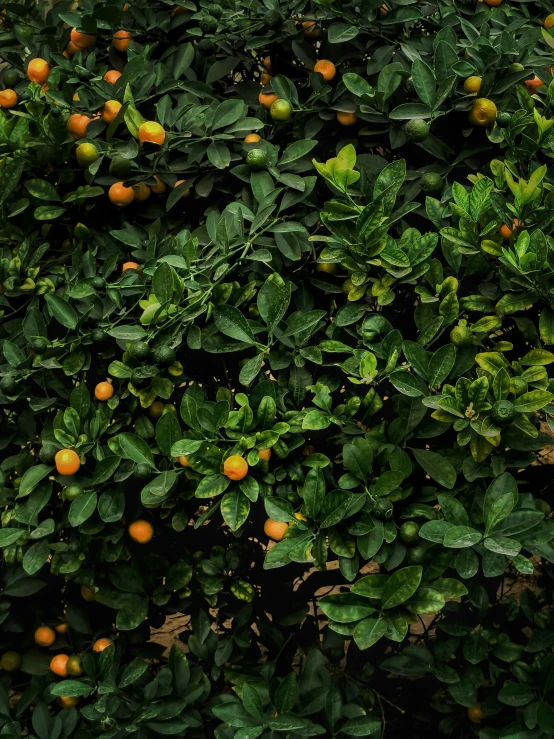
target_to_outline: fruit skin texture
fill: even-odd
[[[93,648],[93,652],[101,652],[105,649],[113,645],[113,640],[106,638],[100,638],[94,643]]]
[[[329,274],[336,274],[338,271],[338,264],[331,262],[321,262],[316,265],[316,271]]]
[[[494,422],[500,425],[511,423],[514,419],[516,415],[516,411],[514,406],[509,400],[498,400],[493,406],[491,410],[491,415]]]
[[[78,146],[76,150],[76,154],[79,165],[83,167],[87,167],[98,159],[100,155],[97,148],[93,144],[83,143]]]
[[[292,111],[292,106],[287,100],[277,99],[271,106],[270,110],[270,114],[273,119],[279,121],[284,121],[289,119],[291,115]]]
[[[67,130],[74,140],[78,140],[84,138],[86,135],[86,130],[88,125],[92,119],[87,116],[82,114],[74,113],[68,118],[67,125]]]
[[[266,152],[262,149],[253,149],[248,152],[246,159],[246,163],[251,169],[255,171],[259,171],[265,168],[267,163]]]
[[[442,178],[436,173],[431,172],[424,175],[421,180],[421,188],[423,192],[436,192],[442,190],[443,185]]]
[[[267,536],[275,541],[281,541],[284,537],[285,533],[288,528],[288,524],[285,522],[278,522],[268,517],[264,524],[264,532]]]
[[[261,140],[261,138],[258,134],[254,133],[250,133],[252,134],[249,134],[245,137],[244,142],[245,144],[256,143]]]
[[[352,112],[338,111],[336,116],[339,123],[344,126],[351,126],[357,123],[358,119],[356,115]]]
[[[317,26],[316,22],[312,20],[313,21],[305,21],[301,23],[304,33],[304,37],[313,39],[318,38],[320,34],[320,30]]]
[[[182,199],[187,199],[191,194],[191,187],[187,187],[184,191],[182,195]],[[174,188],[178,187],[180,185],[186,181],[181,179],[175,182]]]
[[[128,528],[129,536],[136,542],[142,544],[146,544],[153,538],[154,532],[153,526],[150,522],[143,520],[137,520],[130,524]]]
[[[165,131],[159,123],[152,121],[147,121],[140,126],[138,130],[138,137],[141,142],[148,142],[162,145],[166,137]]]
[[[243,479],[248,473],[248,464],[244,458],[239,455],[233,455],[224,460],[223,470],[223,474],[227,476],[229,479],[237,481]]]
[[[113,396],[114,392],[114,388],[112,384],[106,381],[97,384],[95,388],[95,396],[98,400],[103,401],[107,401]]]
[[[71,656],[67,663],[67,671],[69,675],[74,676],[78,676],[82,675],[84,671],[81,665],[80,657],[76,656]]]
[[[149,408],[149,414],[152,418],[156,418],[162,417],[165,406],[165,404],[160,401],[154,401]]]
[[[18,101],[18,96],[15,90],[8,89],[0,91],[0,107],[4,109],[10,109],[16,106]]]
[[[96,39],[94,35],[79,32],[76,28],[73,28],[70,35],[70,39],[72,44],[79,49],[85,49],[90,47],[94,44]]]
[[[279,99],[277,95],[273,93],[268,93],[260,92],[258,98],[258,102],[265,107],[268,111],[272,107],[273,103]]]
[[[53,645],[56,639],[56,635],[55,631],[50,627],[46,626],[42,626],[37,628],[34,634],[35,643],[39,646],[47,647]]]
[[[179,456],[179,463],[184,467],[190,467],[190,465],[186,457],[187,456],[181,455],[183,456]]]
[[[545,84],[539,77],[535,75],[532,79],[524,81],[529,93],[534,94],[538,88],[544,86]]]
[[[140,182],[133,185],[132,187],[135,195],[134,199],[138,202],[142,202],[148,199],[151,195],[151,191],[149,187],[144,182]]]
[[[108,100],[104,105],[102,113],[102,119],[107,123],[111,123],[115,119],[121,108],[122,104],[115,100]]]
[[[108,70],[105,74],[103,78],[105,81],[111,84],[115,84],[115,83],[122,75],[122,73],[116,70]]]
[[[81,588],[81,595],[84,600],[88,602],[92,602],[96,601],[96,597],[95,593],[91,589],[84,585],[82,585]]]
[[[132,187],[125,187],[123,182],[117,182],[112,184],[108,192],[108,197],[113,204],[119,207],[123,207],[132,203],[135,198],[135,193]]]
[[[21,655],[17,652],[13,651],[9,651],[4,653],[0,659],[0,667],[7,672],[12,672],[17,671],[21,667],[22,661]]]
[[[502,0],[484,0],[487,5],[491,7],[495,7],[499,6],[502,2]]]
[[[471,124],[478,127],[487,127],[492,125],[495,121],[497,113],[497,109],[495,103],[487,98],[477,98],[474,102],[468,117]]]
[[[401,525],[399,533],[401,538],[404,543],[415,543],[419,538],[419,526],[416,522],[410,521],[406,521]]]
[[[67,708],[76,707],[80,702],[80,697],[61,696],[57,699],[59,703],[62,708]]]
[[[336,75],[336,68],[334,64],[330,61],[326,60],[319,60],[314,67],[314,72],[322,75],[325,81],[331,81]]]
[[[140,272],[139,265],[135,262],[127,262],[122,265],[122,272],[124,272],[130,269],[136,270]]]
[[[372,514],[380,519],[387,519],[391,517],[393,513],[394,507],[391,501],[385,498],[378,498],[375,502]]]
[[[58,654],[51,659],[50,666],[50,670],[55,674],[61,677],[65,677],[68,675],[67,664],[70,657],[66,654]]]
[[[267,448],[269,449],[263,449],[259,451],[259,458],[265,461],[269,461],[271,457],[271,449]]]
[[[412,119],[406,124],[405,131],[409,140],[416,142],[420,142],[424,141],[428,138],[430,131],[429,123],[420,119]]]
[[[484,716],[481,709],[481,705],[482,704],[478,703],[474,705],[467,708],[467,714],[470,721],[475,724],[480,723]]]
[[[474,344],[473,337],[473,332],[468,327],[460,326],[455,326],[450,333],[450,339],[451,343],[458,347],[466,346],[470,346]]]
[[[42,85],[46,83],[50,70],[50,66],[43,58],[37,58],[30,61],[27,68],[27,75],[28,79]]]
[[[480,89],[482,82],[482,78],[478,76],[469,76],[464,82],[464,91],[469,94],[478,93]]]
[[[79,457],[75,451],[68,449],[61,449],[55,456],[55,462],[58,473],[67,476],[75,474],[79,469],[81,465]]]
[[[518,219],[514,219],[512,226],[512,230],[507,224],[503,224],[499,230],[499,232],[505,240],[509,240],[511,236],[513,231],[521,225],[522,225]]]
[[[149,187],[152,193],[159,194],[163,194],[167,189],[167,184],[156,175],[154,175],[154,179],[156,180],[156,184]]]
[[[551,13],[545,18],[544,23],[544,28],[548,30],[548,29],[554,25],[554,13]]]
[[[123,30],[118,30],[114,35],[112,42],[113,46],[119,51],[124,52],[128,49],[132,36],[130,32]]]

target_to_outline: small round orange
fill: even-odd
[[[244,142],[245,144],[256,143],[261,140],[261,136],[255,133],[250,133],[245,137]]]
[[[55,674],[61,677],[65,677],[68,675],[67,664],[70,657],[66,654],[58,654],[51,659],[50,666],[50,670]]]
[[[480,723],[484,716],[481,709],[481,704],[477,703],[467,708],[467,713],[469,720],[473,723]]]
[[[259,450],[259,458],[265,461],[269,461],[271,457],[271,449],[268,448],[266,449]]]
[[[165,129],[158,123],[154,121],[147,121],[140,126],[138,130],[138,137],[141,142],[148,142],[160,145],[165,141]]]
[[[103,77],[103,79],[107,82],[111,84],[114,84],[122,75],[122,73],[116,70],[108,70]]]
[[[336,75],[336,69],[335,64],[328,60],[319,60],[314,67],[314,72],[319,73],[323,76],[324,80],[331,81]]]
[[[30,61],[27,68],[27,75],[28,79],[41,85],[45,84],[48,78],[50,70],[50,65],[43,58],[35,58]]]
[[[77,29],[73,28],[70,35],[71,42],[79,49],[83,49],[88,48],[94,44],[96,39],[94,35],[79,32]]]
[[[491,7],[495,7],[499,6],[502,2],[502,0],[484,0],[484,1],[487,5]]]
[[[139,202],[143,202],[149,198],[151,194],[151,190],[145,182],[140,182],[133,185],[132,188],[134,192],[134,199]]]
[[[119,207],[123,207],[132,203],[135,198],[135,193],[132,187],[125,187],[122,180],[111,185],[108,192],[108,197],[113,204]]]
[[[7,89],[0,91],[0,107],[6,109],[14,108],[18,101],[18,96],[16,92],[12,89]]]
[[[124,52],[128,49],[132,36],[130,32],[123,30],[118,30],[114,35],[112,42],[113,46],[119,51]]]
[[[62,621],[54,627],[54,629],[57,633],[62,634],[66,633],[68,629],[68,625],[66,621]]]
[[[70,41],[67,45],[66,48],[67,53],[71,56],[75,55],[79,50],[82,50]]]
[[[544,86],[545,84],[539,77],[535,75],[532,79],[525,81],[525,84],[530,94],[532,94],[540,87]]]
[[[544,28],[548,30],[550,28],[554,25],[554,13],[551,13],[545,18],[544,23]]]
[[[92,589],[84,585],[82,585],[80,589],[82,598],[88,602],[92,602],[96,601],[96,595]]]
[[[353,112],[337,111],[337,121],[342,125],[347,126],[351,126],[355,124],[358,120],[357,116]]]
[[[268,93],[260,92],[258,96],[258,101],[265,109],[269,110],[274,102],[278,100],[278,96],[273,93]]]
[[[162,401],[154,401],[149,407],[149,414],[152,418],[156,419],[162,416],[164,411],[165,405]]]
[[[465,79],[463,86],[464,92],[467,94],[477,94],[480,90],[482,83],[482,78],[476,75],[473,75]]]
[[[188,461],[186,456],[182,455],[183,456],[179,456],[179,463],[184,467],[190,467],[190,465]]]
[[[505,240],[509,240],[510,237],[513,231],[522,224],[518,219],[513,219],[512,230],[507,224],[503,224],[499,230],[499,232]]]
[[[145,544],[150,542],[154,534],[154,530],[152,524],[145,520],[138,520],[131,523],[128,528],[129,535],[136,543]]]
[[[102,112],[102,119],[107,123],[111,123],[116,117],[121,109],[122,105],[119,101],[113,100],[109,100],[104,104]]]
[[[264,532],[267,536],[275,541],[281,541],[284,537],[285,533],[288,528],[288,524],[285,522],[278,522],[268,517],[264,524]]]
[[[21,655],[17,652],[13,651],[8,651],[4,653],[0,659],[0,668],[8,672],[12,672],[16,671],[20,668],[22,663],[22,659]]]
[[[97,384],[95,388],[95,398],[101,401],[106,401],[110,399],[114,394],[114,387],[110,382],[104,381]]]
[[[248,464],[244,458],[239,455],[232,455],[224,461],[223,470],[223,474],[227,476],[229,479],[237,481],[242,479],[248,474]]]
[[[313,39],[318,38],[320,34],[320,30],[317,25],[315,21],[306,21],[302,22],[302,26],[304,34],[304,37]]]
[[[36,629],[34,635],[34,641],[38,646],[47,647],[51,646],[55,642],[56,638],[56,633],[52,627],[46,626],[41,626]]]
[[[167,190],[167,186],[165,182],[158,177],[160,176],[154,175],[154,180],[155,178],[157,184],[149,186],[152,193],[159,194],[163,194]]]
[[[80,458],[74,450],[68,449],[62,449],[56,453],[55,460],[56,468],[59,474],[69,476],[77,473],[81,465]]]
[[[273,78],[271,74],[266,73],[262,73],[260,76],[260,83],[264,86],[268,84]]]
[[[271,74],[272,72],[272,67],[271,60],[270,56],[267,56],[264,58],[262,63],[267,72]]]
[[[76,655],[72,655],[69,659],[67,663],[67,671],[69,675],[74,676],[78,676],[82,675],[84,671],[82,667],[80,658]]]
[[[67,130],[74,140],[78,140],[84,138],[86,135],[86,129],[92,119],[85,115],[84,114],[74,113],[68,119],[66,124]]]
[[[122,266],[122,273],[130,269],[138,271],[139,273],[141,272],[139,264],[135,262],[130,261],[125,263]]]
[[[107,648],[113,645],[113,641],[108,638],[99,638],[94,644],[92,648],[94,652],[102,652]]]
[[[80,697],[61,696],[57,699],[59,703],[62,708],[67,708],[76,707],[80,702]]]
[[[182,195],[182,199],[186,199],[190,197],[191,193],[191,187],[187,187],[184,191]],[[175,183],[174,188],[178,187],[180,185],[186,181],[182,179],[180,180],[179,180]]]

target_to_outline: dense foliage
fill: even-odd
[[[554,17],[546,3],[491,0],[483,2],[221,0],[221,4],[155,0],[59,2],[52,7],[30,1],[0,4],[0,311],[1,497],[0,734],[10,739],[152,739],[161,735],[247,739],[284,736],[461,737],[532,739],[554,735],[553,525],[550,512],[551,475],[544,452],[554,429],[554,352],[554,175],[550,165],[554,143]],[[168,651],[154,632],[165,626],[179,638]]]

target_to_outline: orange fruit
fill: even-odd
[[[183,193],[182,197],[183,199],[187,199],[191,194],[191,187],[188,187]],[[185,182],[185,180],[179,180],[175,183],[174,188]]]
[[[266,73],[262,73],[260,77],[260,83],[264,86],[268,84],[273,78],[271,74]]]
[[[102,116],[103,120],[107,123],[111,123],[115,119],[119,112],[121,108],[121,103],[115,100],[110,100],[105,103],[103,107]]]
[[[112,42],[113,46],[119,51],[124,52],[128,49],[132,36],[130,32],[123,30],[118,30],[114,35]]]
[[[544,23],[544,28],[548,30],[550,28],[554,25],[554,13],[551,13],[545,18]]]
[[[140,182],[133,185],[132,188],[134,192],[134,199],[139,202],[143,202],[149,198],[151,194],[151,190],[145,182]]]
[[[383,3],[380,7],[380,13],[381,15],[385,15],[389,12],[389,8],[387,7],[385,3]]]
[[[21,667],[22,661],[21,655],[17,652],[13,651],[9,651],[4,653],[0,659],[0,667],[7,672],[12,672],[17,671]]]
[[[60,696],[58,699],[59,704],[64,708],[69,708],[77,706],[80,702],[80,698],[78,697]]]
[[[57,633],[61,634],[66,633],[68,629],[68,625],[66,621],[62,621],[54,627],[54,629]]]
[[[131,204],[135,198],[135,193],[132,187],[125,187],[122,181],[111,184],[108,193],[108,197],[113,204],[119,207],[122,207]]]
[[[502,1],[503,0],[484,0],[487,5],[492,7],[496,7],[500,5]]]
[[[252,134],[249,134],[245,137],[244,142],[246,144],[252,143],[256,143],[261,140],[261,138],[258,134],[254,133],[250,133]]]
[[[325,60],[319,60],[314,67],[314,72],[319,73],[323,76],[324,80],[331,81],[336,75],[336,69],[335,65],[331,61]]]
[[[493,125],[496,119],[497,112],[497,108],[494,102],[486,98],[477,98],[474,101],[468,116],[470,123],[475,126],[486,127]]]
[[[275,541],[280,541],[283,539],[284,535],[288,528],[288,524],[285,522],[278,522],[268,517],[264,524],[264,532],[267,536]]]
[[[312,20],[313,21],[305,21],[301,24],[304,31],[304,37],[313,39],[318,38],[320,34],[320,30],[317,26],[316,22]]]
[[[74,113],[68,118],[66,126],[68,133],[72,136],[75,141],[83,138],[86,136],[86,131],[88,124],[93,120],[84,114]]]
[[[49,647],[54,643],[56,639],[56,635],[55,630],[48,626],[41,626],[36,629],[34,634],[34,638],[35,642],[38,646]]]
[[[84,585],[82,585],[80,591],[81,591],[81,595],[84,600],[88,602],[93,602],[96,600],[96,596],[93,590],[88,587]]]
[[[70,57],[71,56],[72,56],[81,50],[76,45],[71,42],[70,41],[66,47],[66,51]]]
[[[143,520],[138,520],[131,523],[128,528],[129,536],[136,542],[142,544],[146,544],[153,538],[154,532],[153,526],[150,522]]]
[[[171,18],[173,18],[185,12],[185,8],[182,6],[175,6],[172,11],[171,14]]]
[[[81,665],[81,661],[79,657],[74,655],[70,657],[67,663],[67,671],[69,675],[74,676],[78,676],[82,675],[84,671]]]
[[[294,518],[297,520],[306,522],[309,520],[308,519],[305,515],[300,512],[296,512],[295,514],[294,512]]]
[[[55,674],[61,677],[66,677],[68,674],[67,667],[67,663],[70,657],[66,654],[58,654],[51,659],[50,666],[50,670]]]
[[[164,402],[158,401],[154,401],[149,407],[149,414],[151,417],[156,419],[162,416],[165,406]]]
[[[92,649],[96,652],[102,652],[107,648],[113,645],[113,641],[108,638],[100,638],[94,643]]]
[[[70,35],[70,39],[72,44],[79,49],[85,49],[91,47],[95,42],[95,36],[90,34],[82,33],[73,28]]]
[[[513,230],[523,224],[517,219],[513,219],[512,230],[507,224],[503,224],[499,230],[499,232],[505,240],[509,240]]]
[[[526,86],[530,94],[533,94],[537,89],[545,84],[539,77],[535,75],[532,79],[524,81]]]
[[[179,463],[184,467],[189,467],[190,465],[186,457],[187,456],[179,456]]]
[[[156,175],[153,176],[156,181],[156,185],[150,186],[151,191],[156,194],[163,194],[167,189],[167,184]]]
[[[465,80],[463,87],[464,91],[468,94],[474,94],[478,93],[481,87],[482,82],[482,78],[476,75],[472,75]]]
[[[50,70],[50,66],[43,58],[35,58],[29,62],[27,69],[27,75],[28,79],[42,85],[46,84]]]
[[[260,92],[258,97],[258,101],[265,109],[269,110],[274,102],[278,100],[278,96],[273,93],[268,93]]]
[[[18,96],[16,92],[11,89],[7,89],[0,91],[0,107],[7,109],[13,108],[17,104],[18,100]]]
[[[104,80],[111,84],[114,84],[122,75],[122,73],[116,70],[108,70],[103,77]]]
[[[265,449],[259,450],[259,458],[266,461],[269,461],[271,457],[271,449],[267,448],[269,449]]]
[[[114,390],[113,386],[110,382],[104,381],[97,384],[95,388],[95,398],[101,401],[106,401],[110,399],[114,394]]]
[[[354,125],[358,120],[357,116],[351,112],[337,111],[337,120],[341,125],[348,126]]]
[[[162,145],[165,139],[165,131],[159,123],[151,121],[147,121],[140,126],[138,130],[138,137],[141,142],[148,142]]]
[[[136,270],[140,273],[141,271],[138,263],[129,261],[131,262],[127,262],[122,265],[122,273],[130,269]]]
[[[239,455],[233,455],[224,460],[223,474],[232,480],[241,480],[248,474],[248,464],[244,458]]]
[[[56,468],[59,474],[64,475],[74,475],[79,469],[81,465],[80,459],[76,452],[70,449],[62,449],[56,453],[55,460]]]
[[[272,67],[271,60],[270,56],[267,56],[264,58],[262,63],[267,72],[271,74],[272,72]]]
[[[484,718],[484,714],[482,712],[480,702],[474,705],[467,708],[467,713],[469,720],[473,723],[479,723]]]

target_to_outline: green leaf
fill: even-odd
[[[124,458],[129,459],[137,463],[143,463],[155,469],[155,466],[151,450],[145,441],[134,434],[125,432],[120,434],[117,438],[119,443],[121,454]]]
[[[432,69],[424,62],[419,58],[414,60],[412,67],[412,78],[415,90],[421,101],[428,106],[432,106],[435,94],[436,86],[435,77]]]
[[[432,114],[431,106],[417,103],[404,103],[393,109],[389,115],[390,120],[400,120],[423,119],[431,118]]]
[[[224,520],[232,531],[236,531],[244,524],[248,517],[250,510],[250,500],[239,490],[235,489],[225,494],[221,502],[221,510]]]
[[[241,342],[250,344],[254,344],[255,340],[249,325],[242,313],[235,307],[228,305],[221,305],[216,307],[214,314],[214,322],[218,329],[224,334]]]
[[[514,400],[514,407],[517,412],[527,413],[539,410],[550,403],[554,396],[552,393],[542,390],[534,390],[523,394]]]
[[[368,618],[358,623],[354,630],[353,636],[355,642],[359,649],[364,650],[369,648],[383,637],[387,630],[387,623],[385,618]]]
[[[58,696],[78,697],[87,696],[91,694],[94,688],[89,684],[84,683],[76,680],[63,680],[52,687],[51,691],[53,695]]]
[[[28,575],[33,575],[39,571],[48,560],[50,555],[50,547],[47,539],[35,543],[26,550],[23,559],[23,568]]]
[[[72,329],[76,328],[78,321],[78,317],[76,312],[72,306],[64,299],[57,295],[50,293],[46,293],[44,296],[45,300],[52,315],[60,324],[67,328]]]
[[[93,491],[82,493],[79,497],[72,501],[69,511],[68,519],[71,526],[76,527],[80,526],[85,521],[95,512],[97,504],[97,493]]]
[[[44,464],[40,464],[29,468],[22,476],[17,497],[19,499],[29,495],[33,491],[40,481],[47,477],[52,472],[53,468],[52,466]]]
[[[381,598],[381,607],[386,610],[397,606],[403,603],[411,597],[416,591],[421,581],[423,570],[421,566],[410,566],[401,569],[392,574],[385,585]]]
[[[32,196],[38,199],[59,201],[60,198],[58,193],[53,185],[45,180],[37,179],[30,179],[25,182],[25,187]]]
[[[434,452],[428,450],[412,449],[412,452],[416,460],[428,475],[444,487],[451,489],[455,486],[457,474],[454,468],[450,462],[444,457]]]
[[[431,387],[436,387],[442,384],[449,374],[455,364],[456,356],[456,348],[451,344],[447,344],[436,351],[430,358],[428,368],[428,382]]]
[[[440,592],[429,587],[418,588],[417,592],[405,603],[406,609],[412,613],[423,614],[430,614],[439,612],[445,606],[445,598]]]
[[[348,623],[360,620],[375,612],[375,608],[368,602],[367,598],[362,597],[349,593],[337,593],[322,597],[318,601],[318,605],[328,618],[339,623]]]
[[[311,519],[315,519],[321,509],[325,496],[326,487],[324,477],[322,471],[318,466],[310,469],[306,476],[301,495],[302,495],[307,516]]]
[[[257,303],[258,309],[262,318],[267,325],[268,333],[272,335],[276,326],[283,318],[290,302],[290,283],[284,281],[278,273],[273,272],[259,290],[257,298]]]
[[[231,482],[229,478],[222,474],[219,473],[207,476],[202,479],[196,488],[195,495],[198,498],[210,498],[219,495],[227,490]]]
[[[369,574],[371,575],[364,576],[353,585],[350,592],[369,598],[381,598],[385,585],[389,578],[389,576],[385,574]]]
[[[459,526],[452,526],[445,534],[443,542],[443,546],[450,548],[463,548],[472,546],[480,541],[482,537],[482,533],[469,526]]]
[[[349,506],[352,497],[350,493],[341,490],[337,490],[330,493],[325,497],[321,508],[320,517],[320,528],[328,528],[337,524],[342,520]]]

